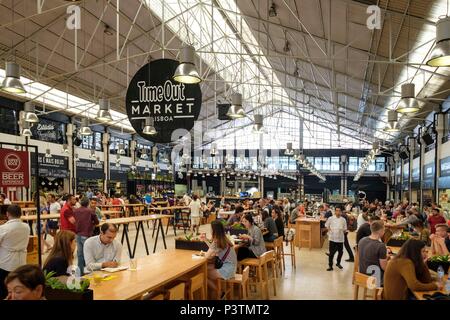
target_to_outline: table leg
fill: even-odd
[[[139,233],[140,232],[140,228],[137,228],[136,233],[136,235],[134,243],[133,252],[132,257],[129,258],[133,258],[134,257],[137,245]],[[141,223],[140,221],[139,224]]]
[[[124,224],[124,229],[125,237],[127,244],[129,254],[132,259],[133,256],[132,255],[130,243],[128,235],[128,224]]]
[[[206,301],[208,299],[207,292],[208,294],[207,285],[207,273],[208,275],[207,261],[205,261],[205,263],[203,265],[203,273],[204,277],[203,282],[204,280],[203,291],[203,296]]]
[[[164,248],[167,249],[166,240],[165,242],[165,237],[162,224],[162,219],[159,219],[159,226],[161,230],[163,242],[164,244]]]
[[[140,221],[140,226],[142,230],[142,233],[144,241],[146,251],[147,255],[149,255],[148,244],[146,239],[145,232],[143,225],[142,221],[141,223]]]
[[[173,223],[174,235],[176,236],[177,235],[176,232],[176,224],[177,224],[176,220],[176,216],[174,213]]]
[[[159,227],[158,225],[155,241],[154,246],[153,253],[155,253],[158,240],[159,232]]]
[[[30,220],[28,223],[30,227],[30,235],[33,236],[34,235],[33,226],[33,222]]]

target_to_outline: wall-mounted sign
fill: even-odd
[[[98,165],[95,160],[80,159],[80,160],[76,162],[77,173],[77,177],[79,178],[100,179],[104,179],[104,169],[103,171],[104,162],[102,161]]]
[[[53,155],[49,158],[45,158],[45,154],[40,153],[38,154],[39,170],[39,176],[43,177],[60,178],[65,178],[69,177],[68,162],[68,157]],[[32,160],[32,174],[35,175],[35,170],[34,163]],[[31,153],[31,160],[34,156],[34,153]]]
[[[39,122],[31,127],[32,134],[32,138],[36,140],[51,142],[61,144],[65,143],[65,125],[59,122],[50,120],[41,117]]]
[[[412,181],[419,181],[420,179],[420,175],[419,168],[414,168],[412,171]]]
[[[447,157],[440,160],[440,176],[442,177],[446,176],[450,176],[450,157]]]
[[[28,152],[24,151],[17,151],[9,149],[0,149],[0,187],[29,187],[29,169]]]
[[[433,162],[423,166],[423,175],[422,188],[425,189],[433,189],[434,187],[434,169],[435,165],[434,162]]]
[[[179,138],[179,136],[172,138],[172,133],[177,129],[182,129],[191,130],[200,113],[201,103],[202,98],[200,84],[184,84],[171,80],[175,70],[180,62],[170,59],[160,59],[151,62],[143,66],[134,76],[128,86],[126,97],[126,104],[127,114],[131,124],[138,134],[145,139],[155,142],[162,143],[167,143]],[[148,117],[153,117],[157,135],[146,135],[142,133],[144,121]]]
[[[403,168],[403,179],[404,181],[409,179],[409,163],[406,163]]]

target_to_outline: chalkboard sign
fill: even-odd
[[[55,121],[43,118],[39,118],[39,123],[35,124],[31,127],[32,135],[32,139],[43,141],[56,143],[61,144],[66,143],[65,132],[65,124]]]

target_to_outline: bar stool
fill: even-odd
[[[283,238],[284,237],[280,236],[272,242],[266,242],[266,249],[269,250],[274,250],[275,252],[276,258],[275,265],[277,273],[278,275],[278,272],[281,276],[283,272],[284,269],[285,271],[284,255],[283,242]]]
[[[256,271],[255,277],[250,278],[256,283],[254,284],[259,287],[261,295],[264,299],[263,294],[264,291],[268,297],[267,282],[264,276],[264,267],[267,255],[265,253],[258,258],[247,258],[239,262],[240,268],[248,266]]]
[[[267,283],[266,289],[267,299],[270,299],[268,290],[269,282],[272,282],[274,292],[274,296],[276,296],[276,289],[277,269],[276,254],[274,250],[271,250],[264,253],[266,256],[265,262],[263,267],[264,269],[264,276],[265,280]],[[270,267],[270,273],[269,270],[269,265]]]
[[[298,228],[299,234],[299,247],[302,247],[302,242],[304,242],[308,243],[308,246],[311,251],[312,245],[312,228],[311,224],[299,224]],[[307,237],[301,237],[306,234],[307,234]]]
[[[234,299],[234,288],[236,283],[239,287],[239,298],[240,300],[244,300],[248,299],[248,284],[250,267],[246,266],[243,271],[242,274],[235,274],[234,278],[233,278],[226,280],[226,283],[231,285],[231,289],[230,291],[231,295],[230,299]]]

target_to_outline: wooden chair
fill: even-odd
[[[200,292],[200,297],[201,301],[206,299],[204,292],[205,292],[204,283],[204,273],[200,273],[190,278],[189,285],[188,296],[189,300],[194,300],[194,293],[198,291]]]
[[[308,243],[308,246],[311,251],[312,245],[312,226],[309,224],[299,224],[298,229],[297,227],[298,233],[298,241],[299,247],[302,247],[302,243]],[[301,237],[306,234],[307,234],[307,237]]]
[[[284,249],[284,247],[282,252],[284,267],[285,265],[285,261],[284,257],[286,256],[290,256],[291,258],[291,264],[296,270],[296,261],[295,248],[294,239],[286,241],[286,245],[289,246],[290,252],[291,253],[285,253]]]
[[[185,283],[182,282],[175,286],[169,289],[168,290],[168,299],[171,300],[185,300]]]
[[[277,273],[278,274],[282,275],[283,271],[284,269],[285,271],[284,255],[283,242],[283,238],[284,237],[280,236],[272,242],[266,242],[266,249],[269,250],[274,250],[275,252],[276,258],[275,265]]]
[[[269,283],[272,282],[274,292],[274,296],[276,296],[276,287],[277,273],[278,273],[277,269],[276,254],[274,250],[271,250],[266,252],[262,255],[266,255],[264,266],[264,277],[267,284],[266,290],[267,290],[266,294],[268,300],[270,298],[268,290]]]
[[[366,300],[367,298],[371,298],[374,300],[380,300],[382,296],[382,288],[377,287],[372,289],[372,285],[376,282],[376,277],[370,276],[357,272],[356,272],[354,276],[354,300],[359,300],[359,289],[362,288],[363,290],[363,295],[362,300]],[[367,292],[370,290],[370,293]]]
[[[248,298],[248,287],[249,275],[250,267],[246,266],[243,271],[242,274],[235,274],[234,278],[226,280],[226,283],[230,285],[231,290],[230,291],[231,296],[230,299],[234,299],[234,291],[235,285],[236,283],[239,287],[239,299],[242,300],[247,300]]]
[[[358,250],[356,245],[355,247],[354,264],[352,280],[352,284],[356,283],[355,282],[355,275],[358,271],[359,273],[359,255]]]
[[[264,298],[264,293],[266,293],[268,299],[268,297],[267,282],[264,277],[264,269],[265,261],[267,256],[268,255],[264,254],[257,258],[247,258],[243,260],[239,263],[240,268],[248,266],[251,268],[254,268],[255,272],[255,277],[251,278],[254,285],[258,286],[260,290],[259,290],[262,297]]]

